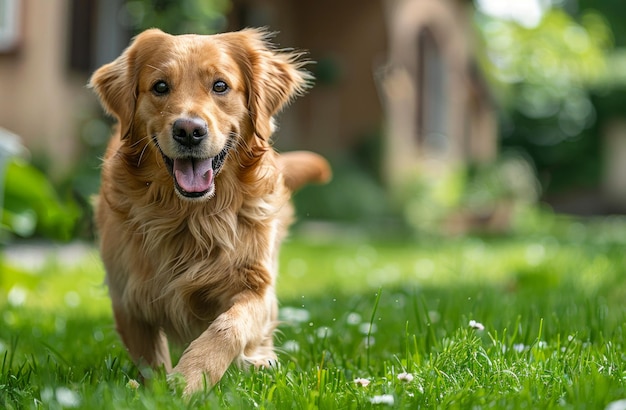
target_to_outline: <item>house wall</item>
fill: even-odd
[[[384,17],[381,3],[377,1],[343,0],[339,2],[332,0],[304,2],[299,6],[296,14],[300,31],[299,44],[311,51],[311,58],[336,69],[336,78],[334,82],[319,82],[302,107],[309,112],[305,116],[308,132],[308,139],[319,143],[323,149],[333,149],[350,147],[368,135],[377,132],[382,125],[383,117],[381,104],[374,79],[374,73],[385,61],[387,37],[384,22]]]
[[[68,27],[68,0],[22,0],[22,24],[20,44],[17,50],[10,54],[0,55],[0,126],[5,128],[19,135],[24,145],[36,156],[43,155],[52,159],[51,172],[60,176],[72,166],[77,155],[78,127],[81,119],[89,115],[92,111],[95,101],[85,86],[87,80],[86,76],[74,76],[68,73],[66,62]]]
[[[626,175],[626,161],[623,160],[626,156],[626,120],[620,119],[612,119],[605,128],[604,139],[604,150],[603,154],[604,160],[602,191],[610,210],[622,212],[626,209],[626,180],[623,175]]]
[[[483,105],[486,98],[474,89],[468,66],[472,46],[466,0],[384,0],[364,2],[360,0],[324,0],[295,2],[288,0],[233,0],[234,8],[230,18],[232,30],[247,26],[267,26],[279,32],[276,39],[280,46],[308,50],[310,59],[317,62],[308,67],[317,74],[317,84],[304,98],[299,98],[280,116],[276,144],[279,149],[309,148],[329,155],[346,150],[383,131],[388,144],[386,153],[387,173],[392,178],[418,166],[424,167],[425,152],[418,142],[415,117],[418,110],[416,75],[416,41],[418,30],[428,24],[442,47],[452,91],[447,112],[449,134],[454,141],[444,161],[462,161],[467,158],[490,158],[495,152],[495,120],[488,106]],[[67,68],[70,0],[23,0],[23,27],[20,47],[16,53],[0,55],[0,126],[21,136],[25,145],[36,155],[44,155],[52,159],[52,172],[60,176],[71,167],[79,155],[80,128],[84,122],[100,113],[95,97],[85,86],[88,74],[73,73]],[[115,10],[121,0],[99,2]],[[114,37],[101,35],[108,43],[118,43]],[[110,14],[100,13],[109,16],[102,27],[111,27]]]
[[[332,71],[333,79],[320,79],[306,97],[296,100],[279,119],[280,128],[277,134],[277,147],[282,149],[307,148],[327,153],[344,150],[357,143],[366,136],[379,132],[383,119],[381,104],[374,80],[374,71],[384,62],[387,39],[381,2],[363,2],[359,0],[299,2],[285,0],[243,1],[257,12],[252,21],[239,21],[238,28],[250,25],[266,25],[279,32],[276,40],[282,46],[307,50],[311,60],[319,62],[308,67],[315,72],[323,65],[323,70]],[[33,155],[50,159],[51,172],[60,177],[71,168],[80,154],[80,126],[100,112],[94,96],[85,86],[88,80],[87,73],[75,73],[68,69],[68,50],[70,30],[70,0],[22,0],[22,29],[20,45],[16,52],[0,56],[0,126],[18,134]],[[243,2],[235,0],[234,5]]]
[[[299,99],[280,116],[279,129],[276,135],[276,144],[280,149],[306,148],[328,153],[344,150],[360,142],[364,137],[380,131],[383,120],[382,107],[374,79],[374,73],[385,61],[387,38],[381,1],[344,0],[340,1],[328,0],[305,1],[277,0],[234,0],[235,8],[231,16],[231,29],[237,29],[247,26],[267,26],[278,33],[276,40],[282,47],[292,47],[307,51],[309,59],[315,62],[308,67],[317,77],[315,85],[305,97]]]
[[[385,174],[390,185],[401,189],[405,181],[417,173],[440,177],[442,173],[468,161],[485,161],[493,158],[496,151],[496,119],[489,98],[473,74],[471,65],[473,48],[469,2],[458,0],[386,0],[386,25],[389,31],[389,57],[387,69],[381,79],[387,117],[386,130]],[[442,73],[445,85],[442,89],[445,94],[441,99],[444,103],[434,107],[436,100],[420,98],[420,88],[419,79],[424,77],[419,64],[419,36],[427,28],[440,53]],[[429,143],[431,136],[423,134],[417,120],[422,109],[429,115],[442,115],[445,126],[444,135],[436,136],[447,141],[443,149],[435,147]]]

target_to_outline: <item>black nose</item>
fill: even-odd
[[[196,117],[184,118],[178,119],[173,123],[172,134],[173,138],[182,145],[189,147],[198,145],[207,135],[207,125],[205,121]]]

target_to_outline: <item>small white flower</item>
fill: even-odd
[[[316,330],[316,334],[318,338],[323,339],[330,337],[332,334],[332,329],[328,327],[324,326],[322,327],[321,327]]]
[[[26,301],[28,294],[28,290],[18,285],[14,285],[9,291],[7,295],[7,301],[9,305],[17,307],[23,305]]]
[[[441,314],[438,312],[434,310],[432,310],[428,312],[428,317],[431,323],[437,323],[439,322],[441,318]]]
[[[408,383],[412,381],[414,378],[414,376],[410,373],[404,372],[397,374],[397,379],[400,381]]]
[[[137,380],[133,379],[129,379],[129,380],[126,385],[126,387],[132,390],[137,390],[140,386],[139,382]]]
[[[288,323],[292,325],[295,325],[309,321],[310,317],[310,313],[305,309],[298,308],[292,307],[287,306],[280,309],[279,314],[279,318],[283,321]]]
[[[288,340],[283,343],[283,344],[282,348],[286,351],[296,353],[300,351],[300,346],[298,342],[294,340]]]
[[[605,410],[625,410],[626,408],[626,399],[622,399],[608,403],[606,407],[605,406]]]
[[[64,299],[67,306],[73,308],[80,306],[81,302],[81,300],[80,295],[76,292],[74,291],[70,291],[65,294]]]
[[[363,378],[356,378],[355,380],[354,378],[354,383],[362,387],[366,387],[370,384],[370,380]]]
[[[387,394],[383,394],[385,395],[380,395],[374,396],[370,399],[370,403],[375,404],[383,404],[390,405],[390,406],[394,404],[394,399],[393,395]]]
[[[57,401],[62,407],[69,408],[79,407],[81,401],[79,395],[75,392],[65,387],[58,387],[55,392]]]
[[[375,323],[371,323],[365,322],[366,323],[361,323],[359,326],[359,330],[362,334],[366,335],[376,333],[377,329],[377,325]]]
[[[470,320],[469,323],[469,327],[470,327],[475,330],[481,331],[485,329],[484,325],[481,323],[474,320]]]
[[[526,350],[526,346],[522,343],[518,343],[520,344],[514,344],[513,346],[513,350],[519,353],[521,353],[525,351]]]
[[[347,324],[352,325],[357,325],[361,323],[361,315],[357,313],[353,312],[349,314],[348,315],[346,319]]]

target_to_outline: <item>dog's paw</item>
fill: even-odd
[[[249,357],[245,358],[244,362],[248,365],[253,367],[256,369],[275,369],[279,367],[279,362],[275,354],[270,355]]]
[[[256,368],[275,369],[279,367],[279,363],[277,359],[278,358],[272,357],[274,358],[267,358],[260,360],[257,361],[253,363],[254,367]]]
[[[184,377],[181,373],[171,373],[167,375],[167,382],[169,389],[173,392],[178,395],[183,395],[184,392],[187,386],[187,383]]]
[[[194,372],[190,374],[183,374],[175,369],[167,377],[168,385],[176,394],[184,396],[189,396],[196,392],[209,390],[214,386],[208,380],[206,374],[199,372]]]

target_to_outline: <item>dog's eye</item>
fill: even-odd
[[[213,92],[220,94],[222,94],[226,92],[229,88],[227,84],[223,81],[219,80],[214,83],[212,88]]]
[[[168,84],[164,81],[158,81],[153,85],[152,89],[155,94],[159,95],[163,95],[168,93],[169,92],[169,88]]]

